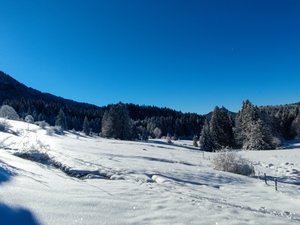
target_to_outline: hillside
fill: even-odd
[[[102,134],[103,117],[105,113],[118,105],[122,105],[129,116],[127,123],[128,134],[126,139],[137,140],[135,139],[144,140],[150,137],[155,138],[159,129],[158,137],[169,136],[174,139],[181,138],[187,139],[200,138],[206,119],[208,122],[207,127],[213,128],[209,125],[215,112],[215,132],[206,137],[211,140],[206,143],[205,150],[212,151],[227,147],[232,148],[257,149],[270,149],[282,147],[282,143],[287,140],[292,140],[300,137],[300,107],[299,103],[275,106],[263,106],[257,107],[248,100],[243,103],[242,110],[238,113],[231,112],[224,107],[220,108],[216,107],[214,111],[205,115],[201,115],[194,113],[184,113],[167,108],[121,103],[100,107],[91,104],[81,103],[59,97],[38,91],[28,87],[0,71],[0,105],[4,104],[12,106],[23,120],[28,115],[32,115],[35,121],[45,121],[51,125],[55,125],[59,112],[63,112],[64,129],[69,130],[83,131],[84,119],[88,125],[86,132],[91,132],[98,135]],[[223,135],[223,140],[218,140],[222,132],[228,132]],[[244,117],[245,123],[242,128],[242,117]],[[249,118],[253,124],[249,126]],[[259,146],[255,143],[263,143]],[[122,118],[118,114],[116,117]],[[239,131],[244,130],[244,133]],[[240,121],[237,120],[238,116]]]
[[[69,130],[74,129],[81,132],[85,116],[89,119],[93,133],[101,133],[101,124],[104,111],[111,106],[105,106],[101,107],[85,103],[81,103],[46,93],[30,88],[14,79],[10,76],[0,71],[0,105],[7,104],[13,107],[22,118],[29,114],[33,116],[36,121],[40,121],[44,120],[54,126],[56,117],[61,109],[63,110],[67,117],[67,126]],[[143,106],[132,104],[125,104],[129,111],[130,117],[135,121],[137,121],[137,126],[141,127],[145,130],[150,122],[154,128],[159,125],[165,127],[161,127],[162,131],[165,136],[169,133],[174,135],[175,134],[182,137],[192,137],[195,135],[199,135],[204,121],[204,117],[194,113],[183,113],[175,110],[153,106]],[[174,123],[178,123],[175,128]],[[192,130],[188,128],[192,126]],[[153,131],[146,131],[150,133]]]

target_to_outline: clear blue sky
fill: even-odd
[[[0,69],[27,85],[45,92],[49,92],[63,97],[99,105],[104,105],[121,101],[131,103],[171,107],[178,110],[202,113],[208,113],[215,105],[224,106],[235,112],[239,109],[243,100],[248,99],[259,105],[287,103],[300,101],[300,0],[282,0],[218,0],[193,1],[159,0],[121,0],[117,1],[85,0],[0,0]]]

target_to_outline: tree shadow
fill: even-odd
[[[13,208],[9,206],[2,203],[0,203],[0,221],[1,225],[38,225],[40,224],[38,221],[30,211],[26,209],[22,208]]]
[[[0,160],[0,185],[5,182],[8,182],[12,177],[16,175],[13,171],[8,168],[10,168],[9,165]]]
[[[13,208],[9,206],[2,203],[0,203],[0,224],[3,225],[38,225],[40,224],[34,216],[29,210],[22,208]],[[9,182],[12,178],[12,177],[17,175],[15,171],[16,169],[15,167],[11,166],[4,162],[0,160],[0,185],[6,182]]]
[[[196,151],[200,151],[200,149],[196,147],[193,147],[182,144],[177,144],[173,142],[172,143],[168,143],[160,140],[149,140],[148,143],[158,144],[162,145],[166,145],[170,147],[173,147],[171,146],[175,147],[184,148],[190,150]],[[159,147],[157,146],[152,146],[155,147]],[[168,148],[171,149],[175,149],[173,148]]]

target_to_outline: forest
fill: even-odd
[[[236,113],[228,111],[225,107],[220,107],[216,106],[212,112],[205,115],[201,115],[194,113],[184,113],[167,108],[162,108],[154,106],[149,106],[119,103],[101,107],[89,104],[76,102],[32,89],[17,81],[5,73],[0,72],[0,105],[12,107],[21,119],[25,120],[26,117],[31,116],[34,121],[44,121],[53,126],[59,126],[65,130],[83,131],[88,135],[98,135],[109,138],[113,138],[125,140],[148,140],[148,138],[157,138],[168,137],[171,139],[194,139],[194,145],[205,151],[215,151],[227,148],[235,148],[252,150],[273,149],[280,148],[286,140],[292,140],[300,137],[300,103],[275,106],[255,106],[248,100],[244,101],[240,111]]]

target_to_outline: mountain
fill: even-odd
[[[102,119],[105,111],[111,108],[111,105],[100,107],[92,104],[82,103],[38,91],[19,82],[10,76],[0,71],[0,105],[11,105],[23,119],[28,115],[32,115],[35,121],[45,121],[51,125],[55,125],[56,118],[61,109],[65,113],[66,127],[69,129],[82,130],[85,117],[87,117],[90,128],[94,133],[101,133]],[[167,108],[159,108],[161,107],[118,103],[126,106],[130,117],[132,121],[131,125],[132,133],[135,138],[148,138],[148,136],[155,136],[154,131],[158,127],[161,131],[161,135],[165,136],[169,135],[182,138],[192,138],[200,135],[204,122],[211,119],[212,113],[201,115],[194,113],[185,113]],[[258,107],[261,117],[265,124],[279,139],[288,140],[300,137],[300,103],[275,106],[262,106]],[[237,113],[232,112],[224,107],[221,108],[229,114],[235,127],[234,123]]]
[[[12,106],[22,118],[29,114],[33,116],[35,120],[43,121],[44,120],[51,125],[55,124],[56,117],[61,109],[63,110],[66,116],[67,127],[70,129],[82,130],[84,118],[87,117],[90,123],[92,130],[96,133],[101,133],[101,123],[104,112],[112,105],[101,107],[94,105],[85,103],[81,103],[36,90],[25,85],[19,82],[10,76],[0,71],[0,105],[6,104]],[[191,137],[195,135],[199,135],[204,121],[204,117],[194,113],[184,113],[167,108],[162,108],[154,106],[143,106],[132,104],[125,104],[129,111],[129,115],[134,122],[134,126],[140,131],[151,134],[156,127],[159,127],[162,131],[162,135],[168,135],[166,134],[176,135],[180,137]]]
[[[63,104],[67,104],[74,105],[78,107],[88,108],[92,107],[93,108],[100,108],[96,106],[91,104],[83,103],[79,103],[75,101],[56,96],[48,93],[44,93],[42,92],[29,87],[19,82],[10,76],[1,71],[0,72],[0,103],[1,103],[6,100],[14,100],[14,99],[18,100],[23,98],[24,99],[29,99],[42,100],[40,99],[47,101],[59,102]]]
[[[223,106],[222,107],[221,109],[227,113],[231,118],[235,118],[237,115],[238,114],[229,110]],[[212,111],[209,113],[204,115],[207,120],[210,121],[213,114],[213,111]]]

